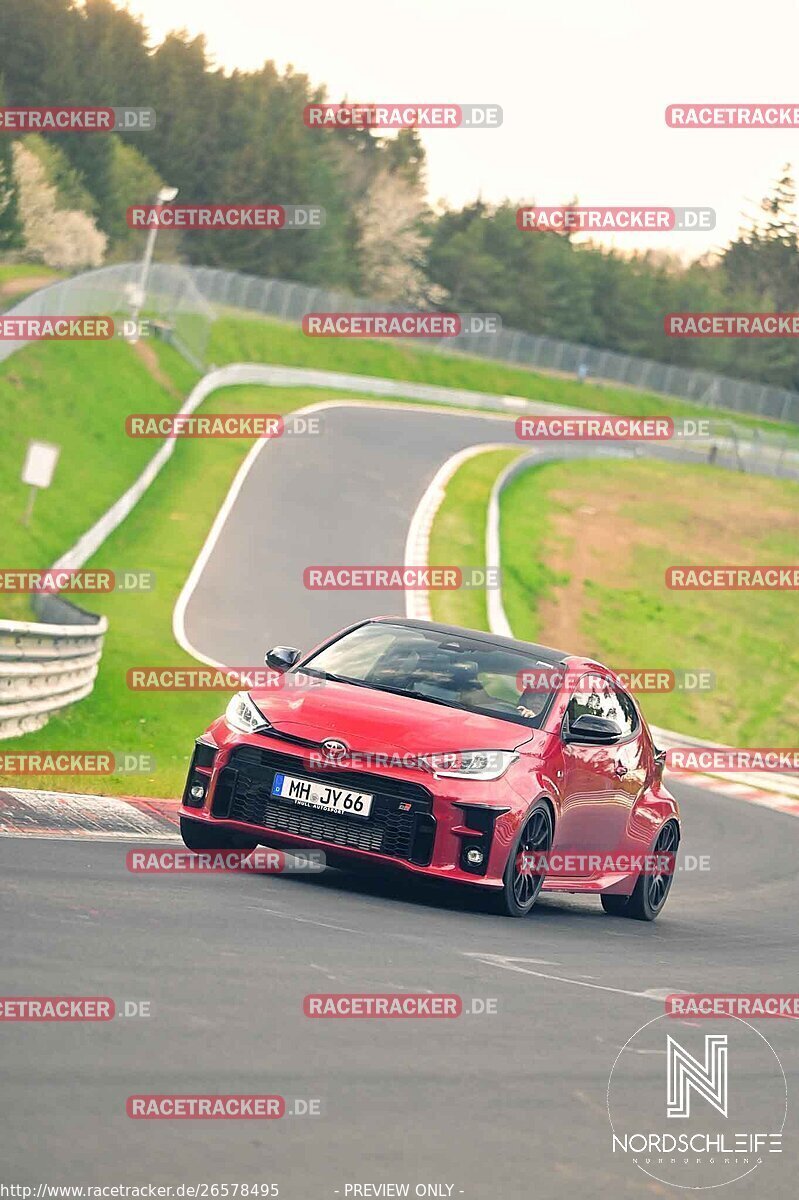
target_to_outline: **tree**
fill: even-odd
[[[53,267],[63,269],[78,269],[102,265],[107,239],[88,214],[75,210],[57,210],[57,190],[47,181],[45,169],[35,153],[20,143],[14,143],[14,169],[19,195],[19,207],[27,256]]]
[[[14,176],[13,153],[12,141],[9,136],[0,135],[0,252],[12,251],[23,246],[22,229],[19,214],[17,188]],[[0,108],[5,104],[5,94],[2,77],[0,77]]]
[[[429,290],[423,268],[425,239],[421,223],[425,210],[424,193],[420,184],[409,180],[403,172],[383,169],[375,177],[359,209],[361,278],[362,290],[368,295],[391,302],[420,306],[424,305]]]

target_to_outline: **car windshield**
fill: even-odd
[[[303,664],[301,671],[344,682],[408,696],[537,728],[544,718],[553,690],[552,679],[558,668],[528,654],[461,635],[380,622],[363,625],[341,637]]]

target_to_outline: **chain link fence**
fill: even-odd
[[[444,339],[419,339],[416,345],[434,352],[461,353],[510,364],[619,384],[635,389],[680,398],[725,413],[741,413],[799,424],[799,393],[749,381],[732,379],[703,370],[685,368],[510,329],[487,335],[466,334]],[[214,308],[252,312],[290,323],[299,323],[306,312],[382,311],[386,304],[331,290],[283,280],[264,278],[213,268],[154,263],[150,273],[143,315],[160,322],[163,332],[198,369],[204,367]],[[106,267],[54,284],[33,294],[9,312],[15,315],[129,314],[141,267],[133,263]],[[0,360],[6,358],[20,343],[0,343]]]
[[[452,339],[419,339],[419,345],[443,353],[459,352],[524,367],[541,369],[622,384],[631,388],[680,398],[712,408],[799,423],[799,393],[748,381],[732,379],[703,370],[690,369],[506,328],[495,334],[483,335],[464,334]],[[224,308],[249,310],[289,322],[299,322],[306,313],[322,311],[384,311],[386,304],[343,293],[292,282],[246,275],[213,268],[191,268],[197,289],[211,302]]]
[[[141,270],[139,263],[127,263],[104,267],[63,280],[36,291],[7,312],[5,317],[52,317],[108,315],[123,321],[130,317]],[[195,285],[192,270],[179,265],[154,264],[149,274],[146,299],[140,318],[157,322],[182,354],[200,371],[204,368],[211,325],[215,315],[212,307]],[[4,360],[26,343],[20,341],[0,341],[0,361]]]

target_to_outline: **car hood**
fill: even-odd
[[[324,680],[314,685],[300,688],[284,683],[276,688],[249,690],[252,699],[277,732],[314,741],[335,738],[345,741],[352,751],[397,750],[407,754],[423,754],[472,749],[513,749],[530,740],[535,731],[519,724],[382,691]]]

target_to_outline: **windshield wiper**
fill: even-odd
[[[377,684],[363,680],[358,680],[317,669],[307,668],[307,673],[314,673],[321,676],[326,680],[370,689],[397,695],[413,698],[459,710],[467,711],[460,705],[452,703],[440,698],[427,695],[409,689]]]
[[[374,686],[363,681],[349,678],[315,668],[302,668],[306,673],[321,676],[324,680],[363,687],[371,687]]]
[[[452,703],[440,698],[431,696],[408,689],[376,684],[365,685],[380,691],[421,700],[455,709],[462,709],[461,705]]]

